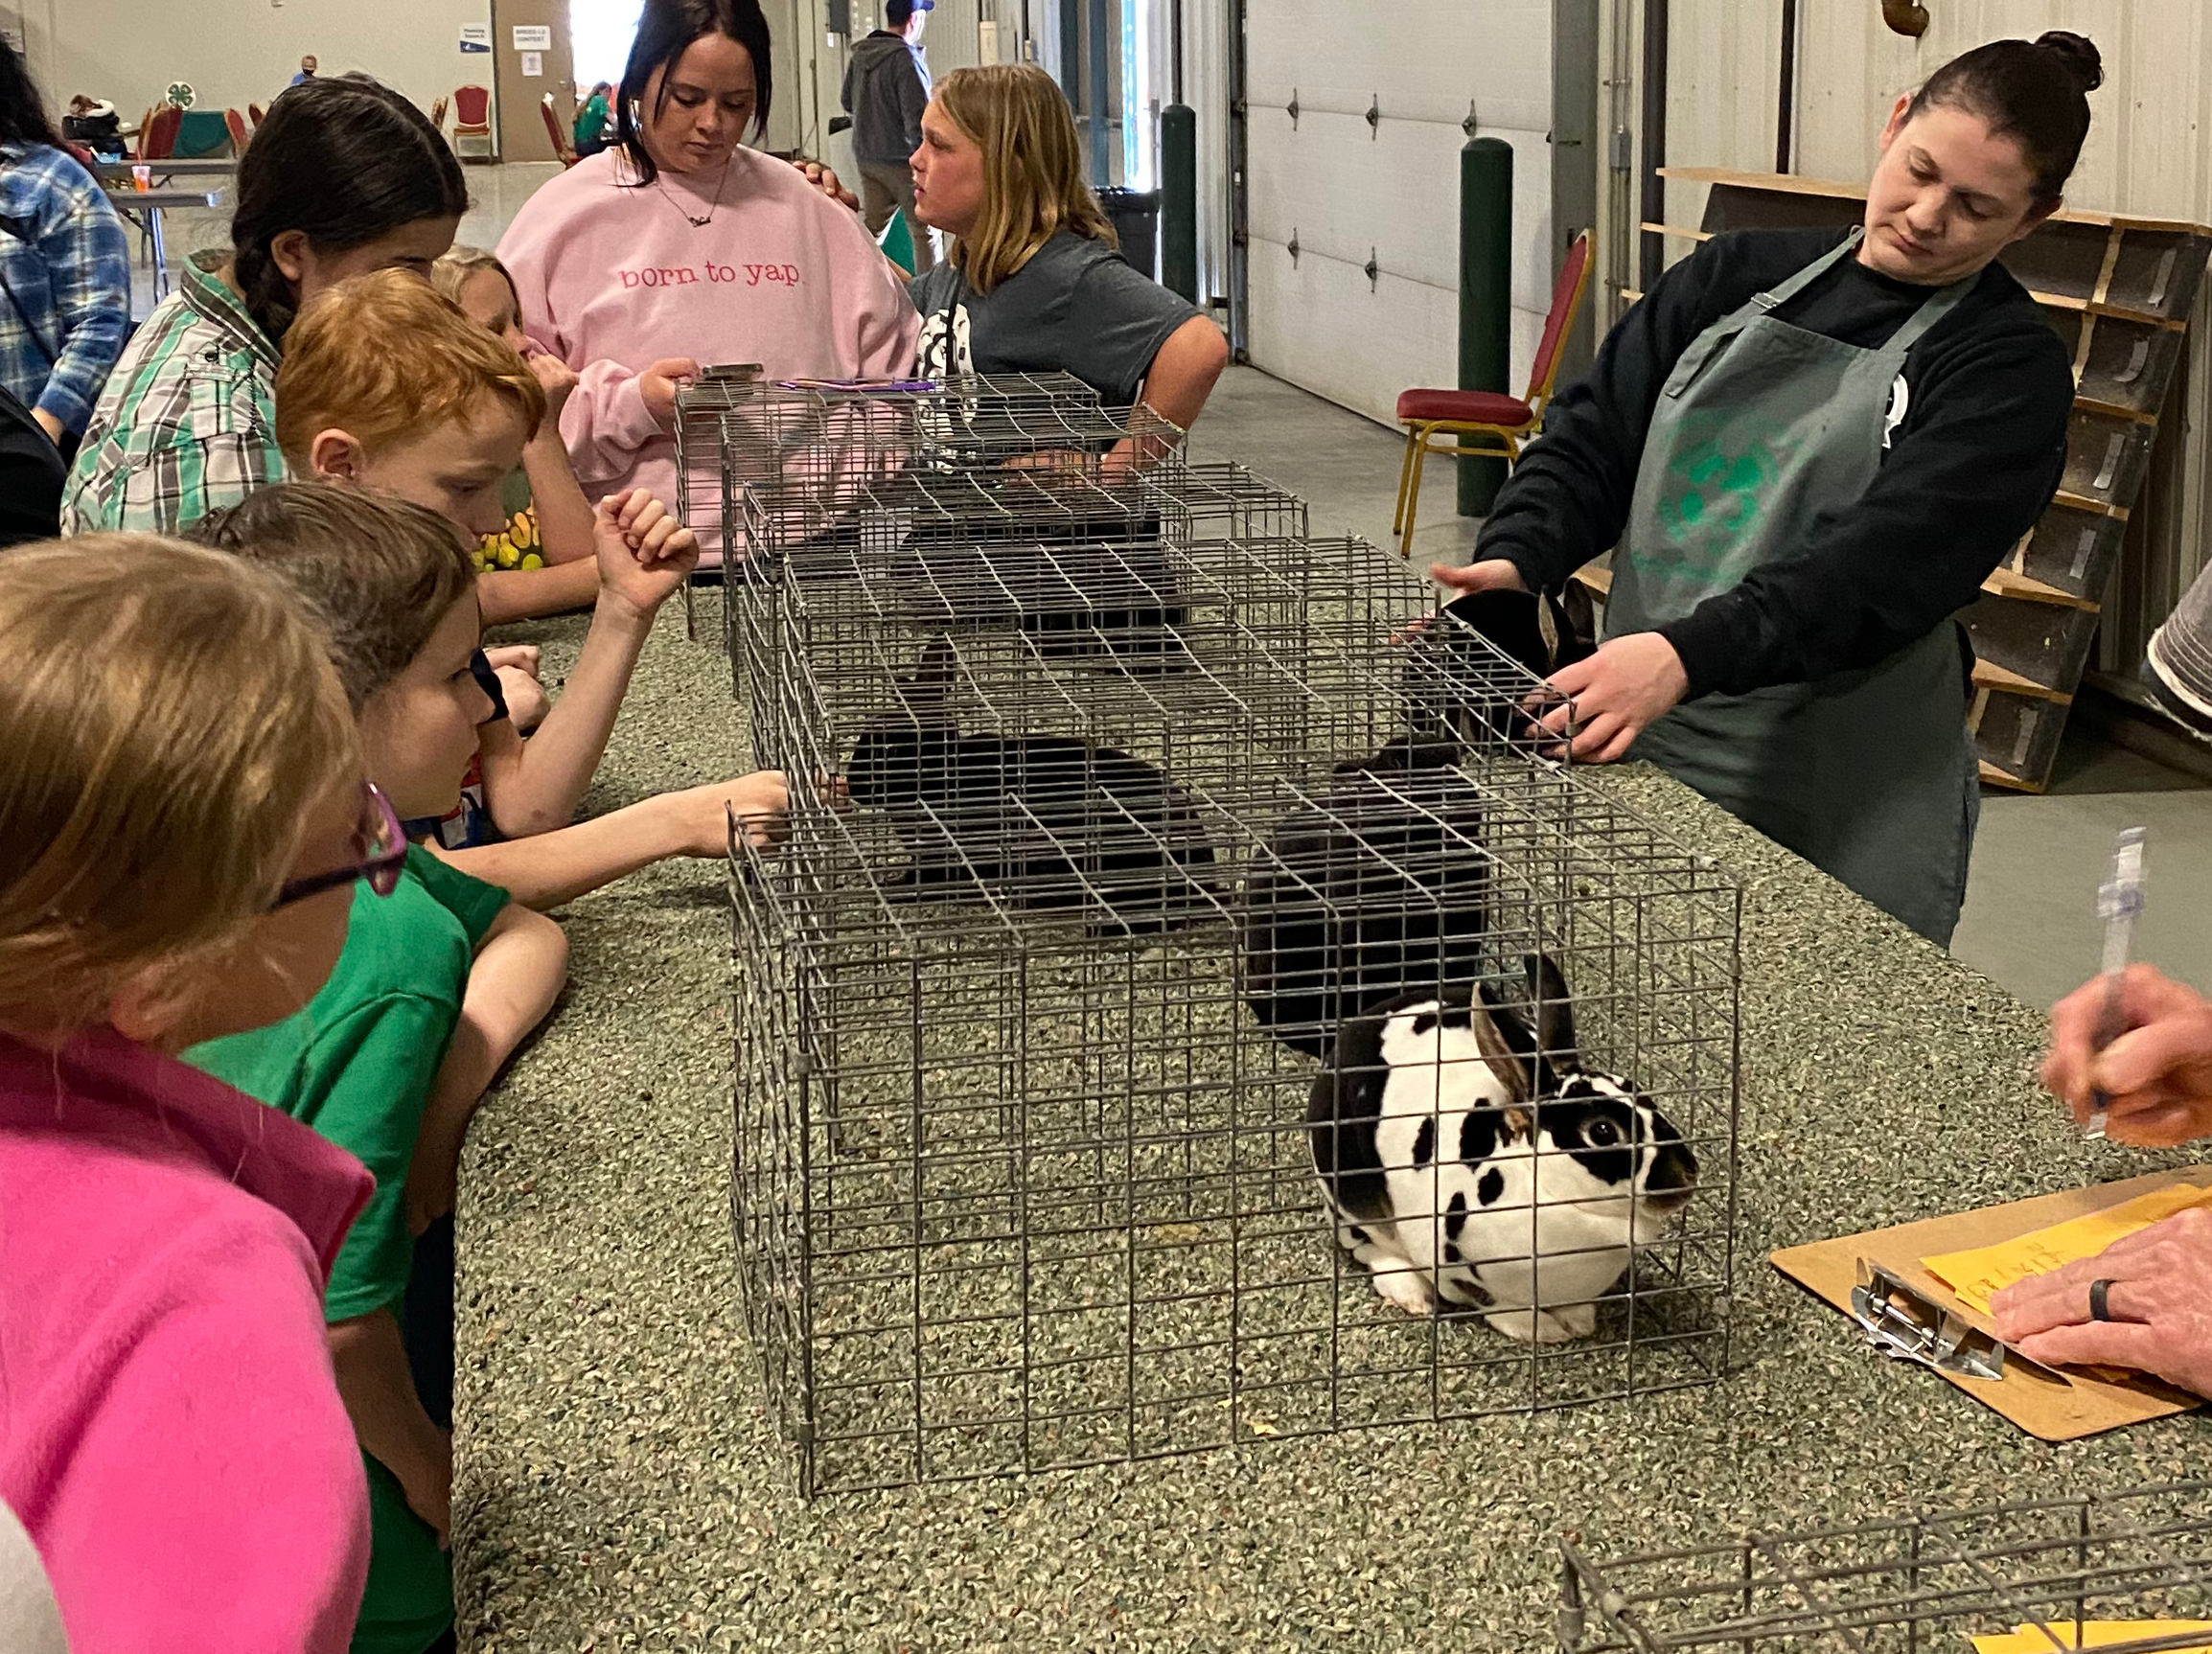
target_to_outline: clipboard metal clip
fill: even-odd
[[[2008,1348],[1991,1335],[1976,1329],[1955,1313],[1942,1307],[1882,1268],[1862,1257],[1857,1262],[1857,1282],[1852,1294],[1852,1312],[1872,1344],[1890,1357],[1922,1365],[1943,1373],[1994,1381],[2003,1378]]]

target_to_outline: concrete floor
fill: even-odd
[[[2102,944],[2094,899],[2116,830],[2132,824],[2149,828],[2150,904],[2137,932],[2137,955],[2186,980],[2212,989],[2212,787],[2082,735],[2070,730],[2050,793],[2039,797],[1993,792],[1986,796],[1966,913],[1953,946],[1958,956],[2031,1004],[2048,1004],[2096,971]],[[1225,376],[1192,439],[1199,458],[1238,460],[1306,497],[1315,532],[1389,541],[1400,447],[1392,431],[1251,369],[1237,368]],[[548,163],[469,167],[472,207],[460,228],[460,241],[491,247],[525,198],[559,169]],[[1431,461],[1423,491],[1414,555],[1422,561],[1464,562],[1472,546],[1476,523],[1457,517],[1449,465]],[[225,213],[179,213],[169,216],[172,259],[196,247],[223,244],[228,230]],[[150,307],[150,272],[137,266],[137,313]]]

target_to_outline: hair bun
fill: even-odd
[[[2104,80],[2100,51],[2090,40],[2079,34],[2064,31],[2049,31],[2039,36],[2033,44],[2058,56],[2079,81],[2081,90],[2085,94],[2098,88]]]

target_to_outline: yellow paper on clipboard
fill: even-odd
[[[2212,1187],[2179,1184],[2148,1193],[2115,1206],[1994,1245],[1922,1258],[1924,1267],[1952,1290],[1961,1301],[1978,1315],[1989,1316],[1993,1294],[2017,1281],[2099,1253],[2117,1241],[2192,1206],[2212,1206]]]
[[[1977,1654],[2056,1654],[2062,1649],[2105,1647],[2199,1632],[2212,1632],[2212,1622],[2193,1620],[2087,1621],[2080,1627],[2082,1635],[2078,1645],[2073,1639],[2076,1628],[2071,1620],[2050,1624],[2048,1633],[2037,1625],[2022,1623],[2012,1633],[1977,1635],[1972,1640]],[[2212,1654],[2212,1643],[2200,1647],[2171,1651],[2171,1654]]]

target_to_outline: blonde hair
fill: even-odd
[[[495,272],[505,281],[511,294],[519,297],[512,274],[495,253],[479,247],[457,243],[431,264],[430,283],[434,290],[457,308],[461,307],[463,289],[471,277],[482,271]]]
[[[1118,239],[1082,175],[1081,147],[1067,98],[1049,75],[1035,64],[1012,64],[956,69],[937,84],[936,98],[944,112],[981,150],[984,179],[983,208],[969,235],[957,238],[950,258],[977,291],[986,294],[1018,271],[1061,229],[1116,247]]]
[[[343,429],[372,452],[404,435],[450,421],[472,417],[488,400],[503,402],[520,415],[533,434],[547,411],[544,392],[520,356],[413,274],[392,268],[350,279],[318,295],[304,308],[287,334],[284,359],[277,378],[275,429],[280,448],[294,469],[305,469],[313,436],[326,429]]]
[[[0,560],[0,1025],[38,1038],[60,1038],[102,1021],[118,992],[154,972],[156,991],[171,994],[242,940],[274,899],[298,856],[310,813],[363,767],[357,731],[318,627],[277,580],[226,555],[150,535],[98,534],[14,549]]]
[[[474,560],[447,519],[420,506],[338,484],[288,483],[258,491],[235,507],[199,520],[189,533],[192,540],[266,566],[319,616],[329,632],[331,656],[356,713],[396,679],[418,655],[453,606],[475,589]]]

